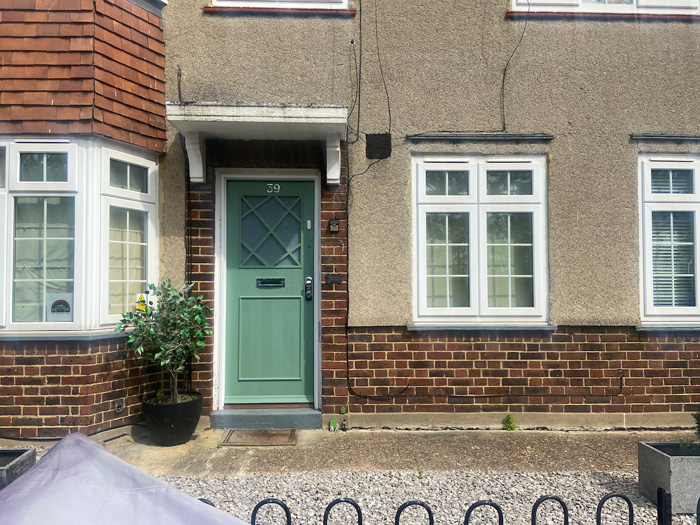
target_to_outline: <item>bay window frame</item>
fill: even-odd
[[[8,224],[9,216],[8,218],[7,201],[8,196],[7,183],[7,179],[9,171],[8,167],[9,147],[8,143],[0,141],[0,148],[4,148],[5,152],[4,165],[0,168],[4,169],[5,179],[0,186],[0,246],[5,252],[7,247],[6,232],[6,228],[2,224]],[[6,314],[5,310],[7,299],[7,288],[6,283],[7,269],[6,265],[7,255],[0,255],[0,328],[6,327]]]
[[[413,168],[414,266],[413,293],[414,301],[414,326],[485,326],[548,326],[548,279],[546,205],[546,156],[540,155],[494,156],[476,155],[434,155],[414,152],[412,159]],[[532,229],[533,307],[488,307],[487,264],[487,214],[492,213],[531,213]],[[428,213],[469,213],[469,307],[428,307],[427,299],[426,218]],[[487,195],[486,176],[488,171],[532,171],[532,195]],[[426,194],[426,171],[469,171],[469,195],[452,195],[438,196]]]
[[[103,248],[109,239],[109,204],[147,213],[147,282],[157,282],[159,270],[158,263],[159,245],[157,203],[157,154],[129,145],[103,138],[51,138],[22,136],[6,138],[0,142],[0,148],[5,147],[5,184],[0,189],[0,247],[4,248],[0,261],[0,335],[65,334],[81,332],[113,330],[116,316],[102,316],[107,309],[104,269],[108,262]],[[72,321],[58,321],[22,322],[14,321],[15,239],[16,199],[26,198],[74,198],[73,283]],[[20,154],[25,153],[67,153],[68,180],[59,182],[20,181]],[[147,167],[148,193],[110,188],[104,189],[105,166],[109,167],[109,158]]]
[[[109,148],[102,148],[101,157],[102,172],[101,183],[101,259],[103,263],[100,270],[100,323],[104,325],[118,322],[121,318],[121,314],[109,314],[109,252],[110,208],[115,207],[147,213],[146,230],[146,283],[152,283],[157,281],[158,243],[157,190],[157,163],[141,157]],[[148,191],[144,193],[112,186],[110,175],[111,159],[146,168]]]

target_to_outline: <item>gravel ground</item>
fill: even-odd
[[[610,493],[623,493],[632,500],[636,525],[656,524],[656,510],[652,504],[637,493],[637,474],[623,472],[570,472],[514,473],[385,471],[305,473],[278,475],[255,475],[239,477],[193,478],[167,476],[162,479],[195,497],[206,497],[219,508],[245,521],[249,521],[253,507],[264,498],[275,497],[285,502],[291,510],[293,525],[321,525],[326,505],[338,497],[352,498],[361,506],[364,525],[392,524],[399,505],[410,500],[421,500],[430,506],[437,524],[463,524],[468,506],[479,500],[492,500],[503,509],[505,523],[511,525],[530,524],[532,505],[540,495],[555,495],[561,497],[568,507],[570,524],[596,524],[596,508],[601,498]],[[606,502],[602,524],[628,524],[626,506],[620,499]],[[555,501],[546,501],[539,509],[537,523],[547,525],[564,523],[561,507]],[[355,512],[348,504],[335,507],[330,516],[329,525],[350,525],[356,523]],[[269,505],[260,510],[257,520],[260,524],[284,524],[283,512],[278,506]],[[402,514],[401,525],[429,525],[426,511],[417,507],[411,507]],[[469,524],[497,524],[496,511],[483,506],[472,514]],[[694,516],[674,516],[674,524],[696,524]]]

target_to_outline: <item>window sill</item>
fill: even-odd
[[[549,325],[545,324],[541,325],[463,325],[459,324],[441,325],[423,325],[417,324],[407,326],[408,331],[493,331],[545,331],[550,332],[555,331],[558,327],[554,325]]]
[[[126,339],[129,334],[112,331],[97,330],[93,331],[48,331],[44,332],[34,331],[20,332],[16,331],[10,332],[4,332],[0,331],[0,342],[50,341],[62,342],[71,341],[91,342],[112,339]]]
[[[638,332],[700,332],[700,324],[694,325],[681,325],[666,324],[662,325],[641,325],[635,327]]]
[[[646,21],[653,22],[678,22],[695,23],[700,19],[700,15],[680,14],[627,13],[605,13],[583,12],[538,12],[516,11],[508,11],[505,18],[514,19],[545,20],[572,20],[627,21],[642,22]]]
[[[290,8],[256,7],[236,7],[214,6],[208,6],[203,8],[205,13],[216,14],[239,15],[281,16],[337,17],[353,17],[357,14],[355,9],[338,9]]]

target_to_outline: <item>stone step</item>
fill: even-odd
[[[210,428],[267,429],[282,428],[315,429],[322,428],[321,411],[310,408],[276,408],[272,409],[225,409],[212,412],[210,419]]]

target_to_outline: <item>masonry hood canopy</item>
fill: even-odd
[[[167,117],[170,122],[184,137],[189,160],[190,178],[193,182],[204,182],[205,153],[204,142],[206,138],[258,140],[326,140],[326,175],[328,184],[338,184],[340,180],[340,141],[345,138],[347,118],[347,108],[340,106],[244,105],[224,105],[213,103],[192,103],[184,104],[166,103]]]

